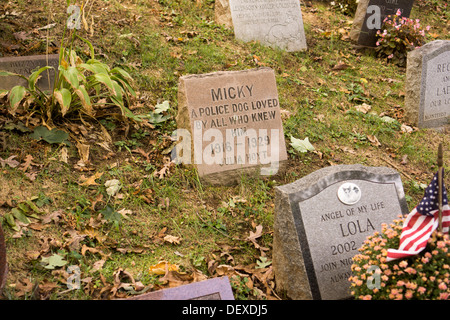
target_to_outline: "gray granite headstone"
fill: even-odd
[[[361,46],[372,47],[376,47],[376,33],[381,27],[386,16],[391,15],[395,15],[398,9],[400,9],[402,17],[409,17],[413,4],[414,0],[360,0],[356,11],[351,32],[350,33],[350,37],[353,42]]]
[[[390,223],[400,215],[408,213],[402,183],[399,175],[395,170],[384,167],[367,167],[360,165],[342,165],[323,168],[305,177],[287,185],[276,187],[273,256],[273,264],[277,289],[287,294],[292,299],[311,299],[334,300],[350,298],[350,282],[352,258],[368,235],[381,230],[381,223]]]
[[[27,77],[34,71],[40,68],[49,65],[55,69],[49,69],[41,73],[41,78],[38,80],[37,85],[41,90],[48,90],[53,89],[55,73],[58,69],[59,61],[59,54],[52,54],[47,56],[45,55],[24,56],[18,57],[10,57],[0,58],[0,70],[11,72],[23,75]],[[9,77],[2,76],[0,79],[0,89],[10,90],[17,85],[28,86],[25,80],[16,76],[7,76]],[[47,57],[48,59],[48,65],[47,62]]]
[[[160,290],[136,296],[128,299],[129,300],[234,300],[232,289],[228,277],[225,277],[209,279],[204,281],[191,283],[187,285],[183,285],[178,287]]]
[[[229,26],[229,11],[231,15],[236,39],[246,42],[253,41],[259,41],[264,45],[280,48],[289,52],[306,50],[307,47],[300,5],[300,1],[296,0],[254,0],[250,1],[234,0],[216,0],[216,22]]]
[[[437,40],[426,44],[420,48],[409,52],[407,60],[406,87],[405,105],[406,117],[409,122],[421,128],[434,128],[439,130],[449,126],[450,112],[450,40]]]

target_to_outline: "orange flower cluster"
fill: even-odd
[[[374,299],[381,300],[427,299],[436,300],[450,300],[450,254],[449,250],[450,244],[450,235],[437,232],[432,234],[425,249],[418,255],[406,259],[387,262],[387,249],[398,247],[404,219],[400,217],[389,225],[383,223],[381,232],[376,232],[367,238],[360,249],[360,253],[353,258],[352,270],[353,274],[349,279],[351,283],[351,292],[355,299],[368,300]]]

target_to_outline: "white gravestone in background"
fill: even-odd
[[[263,44],[268,46],[280,48],[290,52],[306,50],[307,48],[301,11],[299,0],[229,0],[229,5],[236,38],[245,42],[254,41],[259,41]]]

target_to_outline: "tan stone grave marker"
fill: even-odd
[[[182,143],[177,144],[177,160],[183,163],[195,165],[202,180],[211,184],[229,185],[238,182],[243,174],[250,174],[273,175],[278,173],[282,168],[287,160],[286,147],[280,113],[280,106],[274,72],[270,67],[240,71],[230,71],[205,74],[184,76],[180,78],[179,86],[177,123],[178,127],[176,134],[178,138],[182,137]]]

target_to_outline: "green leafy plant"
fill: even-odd
[[[377,232],[368,237],[360,249],[360,254],[353,257],[351,283],[351,293],[357,299],[397,300],[412,299],[436,300],[441,299],[445,300],[450,298],[449,271],[450,273],[449,256],[450,239],[449,235],[438,232],[433,233],[428,241],[426,249],[418,255],[404,259],[387,262],[387,249],[398,247],[404,219],[397,219],[389,226],[383,223],[381,233]],[[377,276],[379,283],[374,280]]]
[[[95,107],[107,105],[118,106],[123,116],[139,121],[140,119],[133,114],[128,108],[131,98],[135,93],[131,85],[132,78],[126,71],[118,67],[112,68],[95,58],[94,49],[90,42],[72,31],[69,42],[64,48],[63,44],[60,49],[58,73],[55,79],[54,88],[49,92],[41,90],[36,84],[42,73],[53,67],[45,66],[35,71],[28,77],[15,73],[0,70],[0,76],[16,76],[26,80],[26,86],[17,85],[10,90],[0,90],[0,96],[7,95],[9,102],[9,112],[14,116],[23,100],[30,101],[31,110],[25,110],[29,113],[39,112],[47,123],[56,117],[68,117],[74,113],[77,117],[80,112],[92,118],[96,117]],[[75,40],[80,40],[89,46],[90,58],[85,62],[78,56],[74,47]],[[65,34],[67,29],[67,25],[63,33]],[[64,34],[62,42],[64,43]]]
[[[63,143],[67,145],[71,145],[69,141],[66,140],[70,137],[68,133],[62,130],[55,129],[49,130],[45,127],[43,126],[39,126],[34,129],[34,130],[32,134],[30,134],[30,137],[35,139],[37,140],[41,140],[41,139],[47,142],[47,143],[54,144],[52,143],[58,144]]]
[[[156,105],[154,111],[145,116],[142,116],[148,118],[149,122],[155,125],[161,124],[162,123],[168,120],[171,116],[166,113],[169,111],[170,107],[169,101],[163,101],[165,102]]]
[[[19,203],[18,203],[17,207],[12,208],[11,211],[5,214],[4,218],[6,222],[13,230],[18,231],[21,229],[19,224],[16,223],[18,222],[22,225],[27,225],[33,222],[32,221],[31,218],[39,220],[41,215],[44,213],[32,200],[37,198],[32,198]]]
[[[405,17],[401,17],[401,13],[399,9],[395,15],[389,15],[384,19],[382,28],[377,31],[377,38],[376,49],[378,57],[386,58],[390,62],[402,67],[406,66],[407,53],[412,50],[419,48],[426,43],[426,32],[431,28],[428,26],[424,29],[421,27],[419,19],[410,19]]]
[[[107,221],[113,223],[117,226],[120,223],[122,215],[118,212],[112,207],[108,205],[105,208],[99,211]]]

